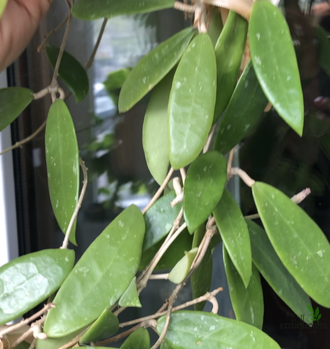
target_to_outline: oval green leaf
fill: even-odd
[[[246,288],[249,283],[252,271],[252,260],[249,233],[241,211],[233,198],[226,188],[219,203],[213,213],[221,236],[227,251]]]
[[[253,262],[264,278],[276,293],[292,310],[295,314],[305,322],[309,323],[309,314],[306,305],[312,306],[309,298],[283,264],[277,255],[268,238],[266,232],[255,223],[249,220],[246,220],[250,235],[252,254]]]
[[[109,18],[121,15],[126,15],[144,13],[148,13],[150,12],[168,8],[172,8],[174,5],[174,0],[144,0],[143,2],[127,0],[80,0],[75,3],[72,9],[72,15],[77,18],[84,20],[93,20],[104,17]]]
[[[77,59],[70,54],[64,50],[58,74],[60,78],[67,86],[75,97],[77,103],[78,102],[84,99],[88,93],[89,89],[89,82],[87,74],[84,68]],[[59,48],[54,46],[47,46],[46,49],[48,59],[53,68],[55,67],[57,59],[59,52]]]
[[[289,29],[285,19],[280,10],[269,1],[262,0],[254,2],[253,4],[249,26],[249,40],[252,60],[255,71],[261,86],[268,99],[278,113],[298,135],[302,136],[304,120],[304,108],[302,91],[299,72],[295,53]]]
[[[221,32],[223,29],[223,24],[221,16],[220,9],[214,7],[210,10],[212,11],[209,28],[208,29],[208,33],[213,44],[213,46],[215,46],[217,42]]]
[[[174,222],[180,211],[181,205],[179,204],[172,207],[171,202],[175,199],[176,195],[173,190],[156,201],[151,207],[144,215],[146,224],[146,231],[144,239],[143,248],[144,252],[157,243],[164,237],[166,236],[173,226]]]
[[[255,327],[248,324],[216,315],[211,313],[192,311],[182,311],[171,314],[171,321],[165,339],[173,349],[205,349],[214,348],[225,349],[229,348],[234,349],[280,349],[279,345],[271,338],[263,332]],[[157,332],[160,334],[164,326],[166,316],[158,319]]]
[[[119,110],[121,113],[130,109],[152,89],[156,84],[162,80],[165,76],[176,64],[178,62],[194,34],[194,30],[190,27],[181,31],[162,43],[139,61],[124,82],[119,98]]]
[[[4,88],[0,89],[0,132],[4,129],[16,119],[19,115],[31,102],[34,99],[32,91],[28,89],[20,87],[12,87],[8,88]]]
[[[218,120],[228,103],[236,85],[243,54],[247,37],[248,22],[238,14],[233,11],[230,11],[227,19],[215,47],[215,51],[217,66],[217,92],[215,109],[214,114],[214,122]]]
[[[210,151],[198,157],[191,165],[188,170],[184,188],[184,216],[189,232],[192,233],[204,222],[213,211],[220,200],[227,181],[227,162],[223,155],[215,151]]]
[[[138,292],[137,293],[136,277],[134,277],[131,282],[130,284],[121,297],[119,301],[119,306],[126,307],[142,307],[141,303],[140,302]]]
[[[57,307],[49,312],[44,325],[44,332],[50,337],[62,337],[86,326],[99,317],[102,311],[114,304],[128,287],[137,270],[140,261],[145,227],[144,219],[140,210],[132,204],[120,214],[93,242],[78,262],[53,300]]]
[[[214,112],[216,89],[216,65],[214,49],[210,37],[206,34],[198,34],[190,44],[183,56],[179,64],[174,77],[169,102],[169,155],[171,164],[174,169],[178,169],[188,165],[195,160],[205,145],[212,123]]]
[[[168,106],[169,98],[174,72],[170,72],[155,88],[151,96],[146,112],[143,125],[143,147],[147,164],[150,172],[153,177],[160,186],[162,184],[167,174],[169,165],[168,132]]]
[[[59,338],[55,338],[37,339],[36,342],[36,349],[57,349],[61,347],[69,342],[83,331],[81,330],[78,331],[73,333],[69,335]]]
[[[259,214],[268,236],[277,254],[285,266],[305,292],[318,303],[326,307],[330,308],[330,246],[328,240],[320,229],[312,219],[297,205],[288,198],[285,194],[273,187],[264,183],[256,182],[252,187],[253,195]]]
[[[132,333],[125,341],[120,348],[121,349],[133,349],[131,348],[138,349],[149,349],[150,347],[150,339],[149,334],[147,329],[141,327]]]
[[[79,150],[74,125],[69,111],[64,101],[58,99],[52,105],[49,111],[46,127],[45,136],[46,158],[48,177],[48,183],[51,202],[54,213],[61,230],[65,234],[72,216],[77,205],[78,201],[80,180],[79,179]],[[70,235],[70,241],[76,245],[75,230],[75,224]]]
[[[248,286],[246,289],[241,278],[233,264],[224,245],[223,246],[223,252],[224,264],[228,283],[230,298],[235,314],[237,320],[245,322],[262,330],[264,311],[264,305],[263,294],[259,272],[253,264],[252,267],[252,275]]]
[[[110,337],[118,332],[119,328],[119,323],[118,319],[109,309],[105,309],[99,317],[91,326],[88,330],[83,336],[78,343],[90,343],[103,340]]]
[[[59,288],[73,267],[74,261],[74,251],[65,249],[48,249],[26,255],[18,258],[6,264],[0,268],[0,325],[15,319],[33,308],[46,299]]]
[[[228,152],[246,136],[262,114],[267,105],[268,101],[264,94],[254,71],[252,63],[250,61],[244,70],[234,91],[228,105],[220,124],[215,143],[214,149],[224,154]]]
[[[191,266],[197,253],[198,249],[197,247],[196,247],[187,252],[185,250],[185,254],[183,258],[178,262],[169,274],[169,275],[168,279],[172,282],[178,284],[179,284],[185,279],[189,272]]]

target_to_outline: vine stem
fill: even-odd
[[[63,243],[61,247],[61,249],[66,249],[68,246],[71,231],[74,223],[77,216],[86,192],[88,181],[87,167],[85,166],[84,161],[80,158],[79,157],[79,162],[83,172],[83,185],[78,202],[70,221],[69,225],[67,229]]]
[[[212,127],[210,132],[206,143],[203,149],[203,154],[207,152],[208,151],[211,144],[212,139],[216,128],[216,124],[215,123]]]
[[[165,273],[163,274],[154,274],[150,275],[149,280],[167,280],[169,275],[169,273]]]
[[[191,5],[183,3],[179,1],[175,1],[174,4],[174,9],[176,9],[183,12],[191,13],[195,13],[196,7],[196,5]]]
[[[252,187],[255,182],[246,172],[239,168],[233,167],[232,166],[230,173],[230,177],[232,177],[234,175],[238,175],[244,182],[244,183],[250,187]]]
[[[232,148],[229,154],[227,169],[227,180],[229,180],[231,176],[231,172],[233,160],[234,160],[235,148]]]

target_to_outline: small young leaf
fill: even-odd
[[[142,307],[141,302],[140,304],[139,296],[137,291],[136,282],[136,277],[134,277],[131,282],[130,284],[121,297],[119,301],[119,306],[126,307]]]
[[[319,321],[321,317],[321,314],[319,314],[318,318],[317,316],[317,321]]]
[[[196,247],[187,252],[185,252],[185,256],[178,262],[169,274],[169,275],[168,279],[174,283],[179,284],[183,281],[188,274],[191,266],[197,253],[198,248]]]
[[[76,102],[79,102],[85,98],[88,93],[89,87],[89,82],[88,77],[86,71],[78,61],[71,55],[65,51],[62,58],[58,74],[60,78],[67,86],[76,98]],[[46,50],[48,58],[53,68],[55,67],[57,59],[59,52],[59,48],[54,46],[47,46]]]
[[[181,205],[175,205],[173,208],[170,203],[175,199],[176,195],[173,190],[158,200],[151,207],[144,215],[146,224],[146,231],[144,239],[143,247],[143,251],[145,251],[154,245],[167,235],[167,234],[171,229],[175,220],[179,213]]]
[[[278,113],[298,135],[302,136],[304,120],[304,108],[302,91],[299,72],[295,53],[289,29],[285,19],[280,10],[270,2],[264,0],[254,2],[249,25],[249,39],[253,66],[263,91]]]
[[[257,182],[252,186],[253,195],[255,203],[268,236],[277,254],[284,265],[297,281],[306,293],[318,303],[326,307],[330,307],[330,246],[328,240],[320,229],[316,224],[303,210],[280,191],[265,183]]]
[[[46,145],[46,157],[50,198],[55,216],[62,231],[65,234],[73,213],[77,205],[78,201],[80,180],[79,179],[79,150],[74,125],[69,111],[64,101],[58,99],[50,108],[47,121],[45,137]],[[71,230],[70,241],[76,245],[75,230],[75,226]]]
[[[252,261],[250,240],[248,230],[242,214],[234,199],[226,188],[218,205],[214,211],[214,215],[218,229],[225,245],[227,251],[246,288],[248,286],[252,271]]]
[[[121,89],[125,81],[130,73],[132,69],[131,68],[128,68],[124,69],[120,69],[116,71],[112,72],[107,75],[107,78],[103,83],[108,93],[116,92]]]
[[[140,328],[133,332],[125,341],[120,348],[121,349],[133,349],[131,348],[138,349],[149,349],[150,347],[150,339],[149,334],[147,329],[140,327]]]
[[[237,320],[250,324],[262,330],[264,310],[264,304],[263,295],[259,272],[253,264],[252,267],[252,275],[248,286],[246,289],[240,276],[234,266],[226,250],[225,245],[223,245],[223,253],[224,263],[228,284],[231,301],[235,314]]]
[[[124,82],[119,98],[119,110],[121,113],[130,109],[152,89],[157,83],[161,81],[170,70],[174,67],[181,57],[194,34],[193,29],[189,27],[181,31],[162,43],[150,52],[139,61]]]
[[[227,19],[215,47],[215,53],[217,65],[217,94],[213,122],[217,121],[226,107],[234,90],[237,80],[244,50],[247,36],[247,31],[248,25],[247,21],[238,14],[233,11],[230,11]],[[244,104],[240,103],[241,107]]]
[[[185,52],[179,64],[174,77],[169,102],[169,149],[170,147],[169,155],[171,164],[174,169],[178,169],[186,166],[196,159],[203,148],[207,139],[212,123],[214,112],[216,93],[216,63],[214,49],[208,34],[198,34],[193,40]]]
[[[88,330],[83,336],[78,343],[90,343],[103,340],[110,337],[119,331],[119,323],[118,319],[109,309],[105,309],[99,317],[91,326]]]
[[[309,323],[309,314],[306,309],[306,305],[309,310],[314,314],[310,299],[293,277],[284,266],[275,251],[269,240],[265,231],[255,223],[247,219],[246,221],[250,235],[253,262],[256,266],[264,278],[276,293],[291,309],[298,317],[302,318],[305,322]]]
[[[279,345],[271,338],[259,329],[248,324],[216,315],[211,313],[192,311],[180,311],[172,314],[169,326],[165,339],[174,349],[206,349],[215,348],[224,349],[228,348],[235,349],[280,349]],[[165,324],[166,316],[162,316],[157,322],[157,331],[160,335]]]
[[[0,325],[15,319],[36,306],[43,301],[59,288],[73,267],[74,261],[74,251],[65,249],[48,249],[22,256],[6,264],[0,268]]]
[[[184,216],[189,232],[192,233],[205,221],[215,208],[220,200],[227,181],[227,164],[223,155],[215,151],[211,151],[199,156],[191,165],[188,170],[184,188]]]
[[[4,129],[15,120],[24,109],[30,104],[33,99],[33,94],[31,90],[25,88],[19,87],[11,87],[9,88],[4,88],[0,89],[0,132]]]
[[[145,225],[142,213],[136,206],[131,205],[120,214],[95,240],[85,252],[61,287],[54,300],[56,307],[48,313],[44,327],[44,332],[50,337],[61,337],[76,331],[86,326],[99,317],[104,309],[114,304],[128,287],[138,268],[141,256]]]
[[[127,15],[143,13],[147,13],[163,9],[170,8],[174,7],[174,0],[144,0],[143,2],[128,0],[78,0],[74,5],[72,9],[72,15],[77,18],[84,20],[93,20],[104,17],[109,18],[121,15]]]
[[[155,180],[160,185],[162,184],[167,174],[169,165],[168,132],[168,113],[167,111],[169,98],[174,72],[170,72],[154,89],[151,96],[146,112],[143,125],[143,147],[147,164],[150,172]]]
[[[317,317],[319,313],[319,309],[318,306],[315,310],[314,316]]]
[[[246,136],[262,114],[268,102],[261,88],[253,68],[252,62],[250,61],[244,70],[232,95],[220,124],[215,143],[214,149],[224,154],[228,152]]]

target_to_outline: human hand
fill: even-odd
[[[42,18],[48,10],[53,0],[8,0],[7,6],[0,21],[0,72],[14,61],[23,51],[30,41]]]
[[[321,3],[320,3],[313,5],[311,10],[313,15],[314,15],[317,17],[324,17],[330,15],[330,6],[328,2],[323,2]]]

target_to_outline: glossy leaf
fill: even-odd
[[[248,24],[246,20],[238,14],[233,11],[230,11],[222,31],[215,47],[215,53],[217,65],[217,92],[215,109],[214,114],[214,122],[219,118],[226,107],[228,103],[236,85],[246,41]]]
[[[280,116],[286,121],[291,128],[301,136],[303,131],[304,117],[304,111],[303,98],[298,67],[295,53],[289,29],[285,19],[280,10],[269,1],[262,0],[254,2],[249,25],[249,40],[252,60],[255,71],[261,86],[266,96]]]
[[[246,136],[262,114],[267,105],[268,101],[261,88],[253,68],[252,62],[250,61],[244,70],[232,95],[220,124],[215,143],[214,149],[224,154],[228,152]]]
[[[66,233],[70,221],[78,202],[80,180],[79,179],[79,152],[75,129],[70,113],[64,101],[58,99],[50,108],[46,126],[45,140],[47,169],[48,175],[48,182],[50,197],[54,214],[63,233]],[[75,225],[71,232],[70,241],[76,245],[75,230]]]
[[[191,277],[191,284],[193,296],[194,300],[195,299],[203,295],[210,290],[212,278],[212,265],[213,267],[212,258],[212,243],[211,243],[207,250],[203,259],[200,265],[196,270]],[[203,224],[195,231],[193,241],[192,248],[199,247],[200,244],[205,234],[206,230],[205,224]],[[203,310],[206,302],[202,302],[194,305],[195,310]],[[212,238],[212,242],[215,237],[219,237],[219,233]]]
[[[150,339],[149,335],[148,330],[142,327],[135,331],[128,337],[120,348],[121,349],[133,349],[131,348],[138,349],[149,349],[150,347]]]
[[[0,18],[1,18],[6,7],[7,3],[8,0],[0,0]]]
[[[131,282],[130,284],[121,297],[119,301],[119,306],[126,307],[142,307],[142,306],[140,302],[136,284],[136,277],[134,277]]]
[[[211,151],[199,156],[191,165],[188,170],[184,188],[184,216],[190,233],[192,233],[205,221],[215,208],[220,200],[227,181],[227,164],[223,155],[215,151]]]
[[[167,113],[169,97],[173,78],[173,72],[170,72],[155,88],[151,96],[146,112],[143,125],[143,147],[147,164],[151,174],[158,184],[162,184],[167,174],[169,166],[168,131],[168,117]]]
[[[129,68],[126,68],[128,69],[120,69],[116,71],[112,72],[107,75],[107,79],[103,83],[104,86],[114,105],[118,108],[118,103],[120,91],[131,70],[133,69]]]
[[[74,17],[84,20],[93,20],[104,17],[109,18],[121,15],[127,15],[143,13],[148,13],[150,12],[168,8],[172,8],[174,5],[174,0],[145,0],[142,2],[127,0],[78,0],[74,5],[72,9],[72,13]]]
[[[64,336],[86,326],[99,317],[102,311],[114,304],[128,287],[138,268],[141,256],[142,246],[145,229],[145,225],[142,213],[136,206],[131,205],[120,214],[95,240],[86,251],[60,289],[54,300],[56,307],[49,312],[44,325],[44,332],[50,337],[59,337]]]
[[[28,254],[15,259],[0,268],[0,325],[15,319],[36,306],[43,301],[59,288],[73,267],[74,261],[74,251],[65,249],[48,249]]]
[[[189,272],[191,266],[197,253],[198,249],[197,247],[196,247],[185,253],[184,257],[178,262],[169,274],[169,275],[168,279],[174,283],[179,284],[185,279]]]
[[[211,40],[207,34],[198,34],[190,44],[183,56],[179,64],[174,77],[169,102],[169,150],[170,161],[174,169],[178,169],[186,166],[196,159],[203,148],[208,136],[212,123],[214,110],[216,91],[216,64],[214,50]]]
[[[264,311],[264,305],[263,294],[259,272],[253,264],[252,266],[252,275],[248,286],[246,289],[240,276],[234,266],[226,250],[225,245],[223,245],[223,252],[224,264],[228,283],[230,298],[235,314],[237,320],[247,323],[256,327],[262,330]]]
[[[146,224],[146,231],[143,246],[143,251],[145,251],[154,245],[167,235],[171,229],[175,220],[179,213],[181,204],[175,205],[173,208],[170,203],[175,199],[176,195],[173,190],[156,201],[151,207],[144,215]]]
[[[58,74],[60,78],[67,86],[73,94],[75,96],[76,102],[79,102],[85,98],[88,93],[89,89],[89,82],[87,74],[84,68],[75,57],[68,53],[69,52],[64,51],[59,70]],[[48,58],[53,68],[55,67],[57,59],[59,52],[59,48],[54,46],[47,46],[46,50]]]
[[[139,61],[126,79],[121,91],[119,99],[119,110],[121,113],[130,109],[143,97],[159,82],[163,79],[176,64],[178,62],[194,34],[194,30],[190,27],[181,31],[162,43],[150,52]]]
[[[318,62],[321,68],[325,71],[328,76],[330,76],[330,45],[327,33],[321,26],[316,26],[315,28],[316,36],[318,40]]]
[[[109,309],[105,309],[99,317],[91,326],[88,330],[83,336],[78,343],[90,343],[103,340],[110,337],[118,332],[119,328],[119,323],[118,319]]]
[[[25,88],[19,87],[12,87],[8,88],[4,88],[0,89],[0,132],[4,129],[16,119],[31,102],[33,99],[33,94],[31,90]]]
[[[168,343],[164,341],[161,345],[160,348],[161,349],[172,349],[172,348]]]
[[[225,349],[229,348],[234,349],[280,349],[279,345],[271,338],[260,330],[248,324],[216,315],[211,313],[192,311],[182,311],[171,314],[171,321],[165,339],[174,349],[205,349],[214,348]],[[164,326],[166,316],[158,319],[157,332],[160,334]]]
[[[187,251],[191,249],[192,237],[187,230],[184,230],[172,244],[163,256],[156,266],[155,270],[163,270],[173,268],[180,259],[184,255],[184,251]],[[154,245],[150,248],[144,251],[143,252],[140,263],[139,270],[143,270],[150,262],[154,256],[158,251],[165,239],[165,236],[163,239]]]
[[[37,339],[36,342],[36,349],[58,349],[69,342],[70,341],[82,332],[82,330],[81,330],[60,338],[55,338]]]
[[[215,46],[221,32],[223,28],[223,25],[221,16],[220,9],[214,7],[212,10],[212,11],[209,28],[208,29],[208,33],[213,44],[213,46]]]
[[[284,265],[293,276],[305,292],[318,303],[326,307],[330,307],[330,246],[328,240],[320,229],[316,224],[303,210],[280,191],[269,185],[257,181],[252,187],[253,195],[258,211],[268,236],[277,254]]]
[[[218,205],[214,211],[214,215],[219,232],[226,247],[226,249],[234,265],[242,279],[245,287],[248,286],[252,271],[252,261],[250,241],[248,230],[242,214],[234,199],[226,188]]]
[[[308,323],[309,323],[308,312],[305,305],[311,306],[311,302],[309,298],[283,264],[277,255],[264,230],[255,223],[249,220],[246,220],[250,235],[253,262],[256,266],[264,278],[276,293],[292,310],[296,315]]]

